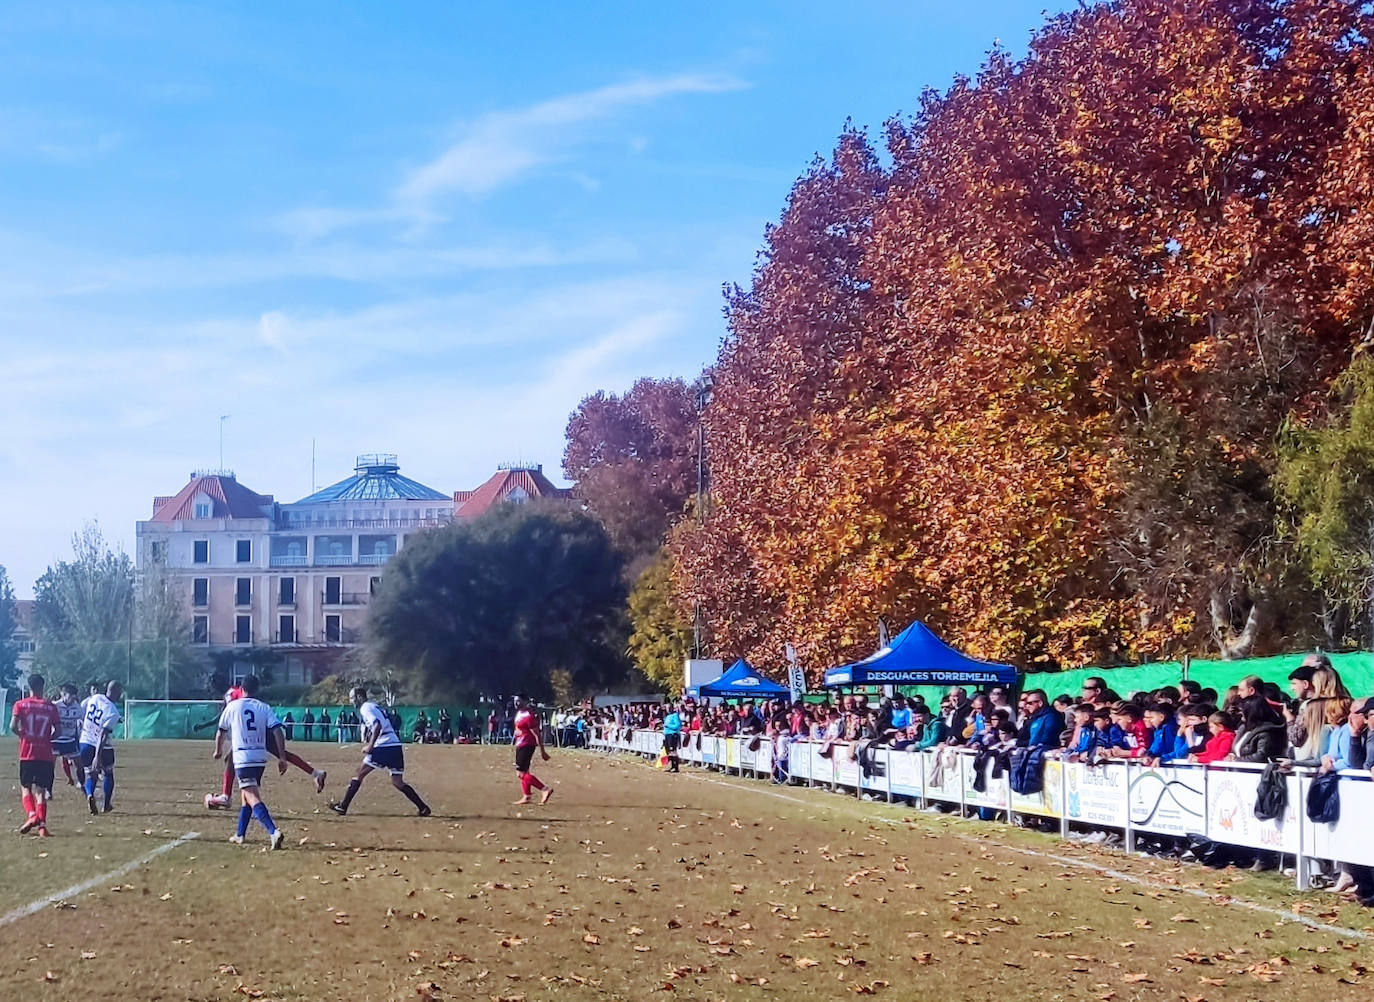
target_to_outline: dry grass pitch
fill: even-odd
[[[270,775],[265,793],[288,837],[285,852],[266,854],[260,828],[249,846],[229,845],[234,813],[205,811],[200,800],[219,783],[207,742],[123,742],[116,814],[91,818],[76,791],[60,786],[51,813],[53,839],[8,837],[0,842],[0,915],[111,871],[191,831],[201,835],[133,870],[23,918],[0,920],[0,998],[29,1000],[458,999],[844,999],[858,995],[939,1000],[1342,999],[1368,994],[1371,943],[1343,932],[1317,930],[1233,903],[1237,898],[1277,910],[1296,908],[1317,922],[1363,930],[1374,917],[1329,895],[1295,897],[1281,880],[1124,857],[1006,828],[922,815],[802,789],[783,789],[706,774],[662,775],[637,760],[559,751],[539,772],[558,789],[548,806],[519,807],[510,749],[408,747],[409,778],[434,807],[436,816],[422,821],[382,776],[370,777],[348,818],[334,817],[303,774]],[[357,748],[299,744],[296,749],[330,771],[329,793],[337,797],[358,758]],[[21,822],[17,793],[11,793],[0,818],[11,829]],[[13,741],[0,746],[14,774]]]

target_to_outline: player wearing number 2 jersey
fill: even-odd
[[[287,770],[282,726],[269,705],[256,698],[260,683],[255,676],[249,676],[242,681],[243,695],[227,704],[221,715],[216,737],[214,757],[218,760],[225,752],[225,741],[228,736],[231,758],[241,795],[241,806],[236,834],[230,838],[231,842],[243,844],[251,818],[256,819],[269,834],[271,850],[281,849],[284,839],[284,833],[277,828],[260,793],[261,779],[271,756],[277,755],[281,774]]]
[[[430,808],[404,778],[404,755],[400,739],[390,721],[380,707],[367,700],[367,690],[362,687],[355,687],[350,694],[361,720],[364,733],[364,761],[357,775],[350,781],[342,800],[329,806],[338,814],[345,815],[366,776],[374,770],[383,769],[390,773],[392,784],[416,806],[419,816],[424,817],[431,815]]]
[[[55,754],[59,757],[69,785],[81,784],[84,790],[85,774],[81,761],[79,739],[84,708],[77,698],[78,688],[69,682],[61,686],[60,697],[54,704],[59,714],[59,728],[54,743]],[[76,776],[73,780],[72,765],[76,766]]]

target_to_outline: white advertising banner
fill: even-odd
[[[1124,764],[1114,764],[1091,766],[1079,763],[1064,763],[1067,816],[1072,820],[1093,824],[1124,829],[1126,822],[1126,770]]]
[[[1370,783],[1370,772],[1343,773],[1338,789],[1340,819],[1334,824],[1320,824],[1306,821],[1312,836],[1305,847],[1308,854],[1321,858],[1374,866],[1374,840],[1369,836],[1374,829],[1374,783]]]
[[[1206,774],[1204,769],[1192,768],[1148,767],[1131,763],[1128,767],[1129,815],[1133,828],[1155,833],[1175,835],[1200,834],[1206,830]]]
[[[1007,796],[1009,788],[1005,771],[995,779],[991,775],[993,764],[991,760],[985,762],[982,769],[984,790],[980,792],[976,789],[977,769],[975,765],[975,755],[960,754],[963,777],[965,802],[975,806],[1003,809],[1007,808]]]
[[[1064,764],[1057,760],[1046,760],[1042,776],[1042,790],[1033,794],[1020,794],[1012,792],[1010,796],[1010,809],[1018,813],[1057,817],[1063,816],[1063,774]]]
[[[961,798],[962,782],[961,755],[950,750],[932,750],[922,753],[925,757],[925,796],[929,799],[958,802]]]
[[[1236,771],[1214,768],[1207,771],[1206,811],[1207,815],[1206,837],[1215,841],[1282,852],[1298,852],[1300,817],[1305,824],[1304,807],[1298,792],[1299,782],[1295,777],[1288,777],[1288,805],[1284,816],[1277,820],[1262,821],[1253,816],[1260,775],[1259,771]]]
[[[897,796],[920,797],[923,789],[921,771],[922,757],[920,752],[890,751],[887,756],[887,771],[891,792]]]

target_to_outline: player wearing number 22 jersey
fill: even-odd
[[[111,680],[104,695],[95,692],[82,705],[83,714],[80,742],[81,761],[86,770],[85,789],[91,814],[99,814],[94,791],[97,774],[103,774],[104,812],[109,813],[112,809],[112,799],[115,787],[114,771],[115,755],[113,744],[113,731],[122,719],[118,706],[123,693],[122,684]]]
[[[219,759],[225,752],[226,737],[241,796],[241,805],[236,834],[229,839],[233,843],[244,843],[250,821],[255,818],[268,833],[272,850],[282,848],[284,833],[277,828],[261,795],[260,785],[267,764],[274,755],[280,758],[280,771],[284,773],[287,767],[284,756],[285,739],[283,729],[270,706],[256,697],[260,685],[256,676],[249,676],[242,681],[243,696],[228,703],[222,712],[217,732],[214,758]]]

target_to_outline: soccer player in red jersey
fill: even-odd
[[[44,697],[45,680],[40,674],[33,674],[27,679],[29,696],[14,703],[10,728],[19,738],[19,775],[26,820],[17,831],[24,835],[36,828],[38,836],[47,837],[47,804],[54,781],[54,757],[53,741],[59,730],[60,718],[57,708]]]
[[[546,803],[554,793],[553,788],[545,785],[530,771],[534,753],[538,750],[544,761],[548,761],[550,757],[544,747],[541,723],[524,695],[517,698],[517,711],[514,722],[514,739],[516,766],[522,791],[522,798],[513,804],[518,805],[531,803],[532,789],[542,790],[541,803]]]

